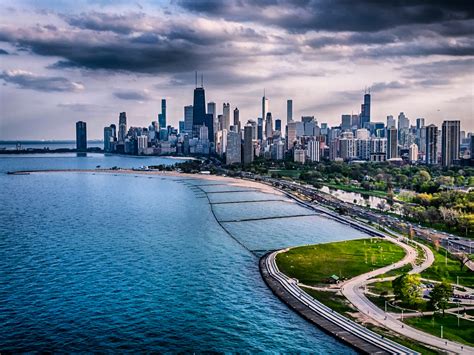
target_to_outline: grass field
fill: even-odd
[[[473,322],[460,318],[459,328],[456,316],[447,314],[443,317],[440,315],[409,318],[405,319],[405,323],[410,325],[416,328],[439,337],[440,333],[441,325],[443,326],[443,338],[474,346],[474,326]]]
[[[288,276],[298,279],[299,281],[308,285],[321,285],[327,284],[327,278],[334,274],[341,278],[350,278],[393,263],[400,260],[404,257],[405,252],[401,247],[383,239],[375,238],[363,239],[307,246],[299,247],[291,249],[287,252],[278,254],[276,260],[279,269]]]
[[[387,273],[377,276],[377,278],[382,278],[394,276],[398,276],[408,272],[412,270],[412,266],[409,264],[397,269],[388,271]]]
[[[389,294],[393,294],[392,281],[385,281],[381,282],[375,282],[368,285],[369,290],[373,292],[379,294],[383,294],[381,293],[386,292]]]
[[[469,271],[465,266],[461,272],[460,266],[460,262],[455,259],[450,257],[449,252],[446,263],[446,255],[443,249],[436,250],[430,246],[434,254],[435,258],[433,265],[423,272],[421,273],[421,277],[431,279],[438,281],[447,281],[451,283],[457,283],[457,276],[459,276],[459,284],[469,287],[474,287],[474,273]]]
[[[345,312],[354,312],[355,310],[350,305],[350,304],[344,296],[338,295],[334,292],[324,291],[320,291],[308,288],[302,287],[303,290],[311,296],[330,308],[337,312],[346,315]]]

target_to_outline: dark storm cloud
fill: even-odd
[[[70,25],[78,28],[96,31],[109,31],[122,34],[128,34],[136,30],[141,30],[140,22],[144,17],[144,13],[129,13],[125,15],[111,14],[93,11],[86,13],[82,13],[78,15],[63,15],[62,18]]]
[[[5,50],[0,48],[0,55],[7,55],[10,53]]]
[[[7,83],[14,84],[23,89],[28,89],[45,92],[70,92],[83,89],[82,84],[76,83],[69,80],[67,78],[54,76],[42,76],[36,75],[30,72],[19,70],[10,70],[8,71],[3,71],[0,75],[0,79],[3,79]]]
[[[66,19],[74,28],[50,29],[46,26],[19,29],[6,27],[0,28],[0,41],[7,41],[19,50],[27,50],[38,55],[63,58],[48,67],[54,69],[79,68],[157,74],[199,70],[204,67],[232,65],[245,57],[249,58],[258,54],[258,49],[251,52],[236,47],[233,43],[241,41],[253,41],[265,39],[265,36],[252,29],[238,25],[220,30],[195,28],[185,23],[170,23],[162,28],[152,28],[145,23],[157,20],[153,18],[143,19],[139,17],[136,22],[131,15],[119,15],[118,19],[129,19],[129,21],[119,21],[114,24],[115,15],[93,12],[90,16],[83,14]]]
[[[114,96],[119,99],[124,100],[145,101],[149,101],[150,97],[147,93],[142,91],[126,90],[120,90],[122,91],[117,91],[113,93],[113,97]]]
[[[441,0],[436,1],[412,0],[386,1],[368,0],[364,1],[332,0],[275,0],[271,1],[237,0],[220,1],[216,0],[177,0],[176,3],[187,10],[210,16],[220,16],[229,20],[263,22],[267,24],[279,26],[291,31],[304,32],[309,30],[338,32],[343,31],[362,32],[383,30],[409,24],[429,24],[452,20],[474,19],[474,10],[471,2],[458,0],[445,1]]]

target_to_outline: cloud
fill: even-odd
[[[5,50],[0,48],[0,55],[9,55],[9,53]]]
[[[265,37],[253,30],[240,25],[227,25],[223,27],[206,20],[189,23],[168,23],[166,29],[135,25],[148,30],[138,31],[128,27],[128,23],[120,25],[90,23],[91,19],[87,18],[81,21],[86,15],[82,15],[69,22],[81,27],[73,28],[50,29],[45,26],[18,29],[6,26],[0,27],[0,41],[6,41],[20,49],[26,49],[37,55],[62,58],[49,67],[53,69],[78,68],[157,74],[186,72],[213,66],[231,66],[245,58],[249,60],[257,54],[252,48],[241,46],[237,42],[253,41],[256,47],[256,39],[261,39]],[[93,13],[93,19],[103,18],[110,20],[113,16],[100,13]],[[269,54],[275,53],[274,48],[260,49],[260,53]],[[85,27],[95,29],[94,31],[84,30]],[[144,21],[159,21],[152,18]],[[133,19],[129,20],[133,24]]]
[[[141,26],[144,15],[143,13],[136,13],[136,12],[124,14],[112,14],[93,11],[86,13],[82,13],[78,15],[62,15],[63,19],[69,24],[74,27],[96,31],[109,31],[124,34],[128,34],[134,31],[146,30],[146,26]]]
[[[83,90],[84,86],[82,84],[71,81],[67,78],[55,76],[40,76],[24,70],[9,70],[7,71],[3,71],[0,75],[0,79],[3,79],[7,83],[14,84],[23,89],[28,89],[45,92],[71,92]]]
[[[230,0],[225,1],[211,0],[177,0],[176,4],[190,11],[209,16],[219,16],[229,20],[259,22],[284,28],[291,32],[322,31],[337,32],[341,31],[364,32],[378,31],[397,27],[401,25],[426,24],[436,23],[444,21],[472,19],[474,15],[470,1],[433,1],[415,0],[408,2],[400,0],[385,1],[305,0]]]
[[[113,96],[119,99],[124,100],[145,101],[146,101],[150,100],[150,96],[148,92],[146,90],[142,91],[126,90],[120,90],[122,91],[117,91],[113,93]]]
[[[451,83],[453,79],[460,77],[465,77],[467,73],[472,76],[474,65],[474,58],[469,58],[467,59],[455,59],[421,63],[406,65],[398,68],[398,70],[402,72],[402,77],[418,80],[419,84],[423,86],[430,86],[447,85]]]

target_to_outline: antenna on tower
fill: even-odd
[[[197,71],[195,71],[195,86],[197,89]]]
[[[201,88],[203,88],[203,74],[201,74]]]

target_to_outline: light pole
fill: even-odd
[[[442,325],[440,326],[441,332],[441,339],[443,339],[443,326]]]
[[[387,312],[387,302],[385,299],[385,312]]]

